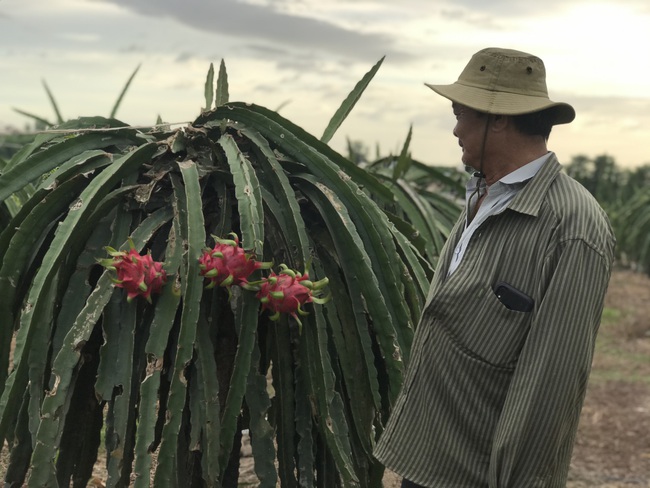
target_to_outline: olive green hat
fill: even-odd
[[[426,85],[437,93],[452,101],[484,113],[508,115],[516,115],[536,112],[549,109],[554,124],[570,123],[575,117],[575,110],[570,104],[550,100],[547,92],[545,67],[541,59],[533,55],[516,50],[496,48],[486,48],[474,54],[456,82],[449,85],[435,85],[426,83]]]

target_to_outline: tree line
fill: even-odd
[[[567,173],[581,183],[599,202],[610,218],[617,240],[617,260],[620,265],[650,274],[650,163],[634,168],[623,168],[618,165],[613,157],[605,154],[592,158],[582,154],[573,157],[571,161],[565,168]]]

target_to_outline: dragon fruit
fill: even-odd
[[[262,304],[262,309],[272,311],[271,320],[277,320],[282,313],[288,314],[295,318],[300,325],[300,321],[297,314],[308,315],[302,308],[304,304],[312,302],[322,304],[328,301],[330,297],[321,298],[317,296],[323,287],[327,285],[329,279],[325,278],[313,283],[309,278],[308,271],[302,274],[294,270],[289,269],[286,265],[281,265],[282,271],[278,274],[271,272],[270,276],[262,280],[256,296]]]
[[[223,239],[213,236],[216,243],[213,249],[207,249],[199,259],[200,274],[210,280],[210,282],[207,288],[212,288],[217,285],[229,288],[231,285],[236,285],[246,288],[248,284],[248,278],[256,269],[267,269],[271,267],[271,262],[264,262],[256,261],[253,253],[247,253],[239,244],[239,238],[235,233],[231,233],[234,239]]]
[[[165,271],[163,268],[163,263],[161,262],[154,261],[150,253],[148,253],[142,257],[141,261],[144,265],[145,271],[144,281],[148,288],[148,291],[141,295],[149,300],[151,293],[160,293],[167,280],[167,276]]]
[[[131,248],[129,251],[118,251],[110,247],[106,247],[107,252],[112,257],[98,261],[106,268],[116,272],[117,278],[113,280],[116,286],[125,289],[127,293],[127,301],[131,301],[138,296],[142,296],[150,303],[152,293],[159,293],[167,280],[167,276],[161,262],[154,261],[150,253],[141,256],[134,247],[133,242],[129,240]]]

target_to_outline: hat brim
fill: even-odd
[[[431,90],[452,101],[484,113],[507,115],[521,115],[551,109],[549,112],[552,116],[554,125],[570,123],[575,119],[575,110],[571,105],[561,102],[555,102],[547,98],[513,93],[491,91],[457,83],[446,85],[437,85],[425,83]]]

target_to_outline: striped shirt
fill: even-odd
[[[565,174],[552,153],[541,169],[511,201],[506,210],[485,220],[475,232],[455,273],[448,275],[451,257],[465,226],[466,215],[461,215],[444,248],[414,340],[402,390],[374,453],[383,464],[415,483],[432,488],[564,488],[592,359],[594,345],[613,259],[614,237],[605,213],[585,189]],[[527,313],[506,308],[492,289],[498,282],[505,282],[532,298],[535,306]]]

